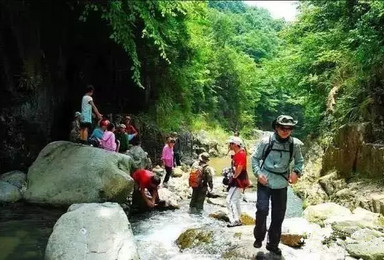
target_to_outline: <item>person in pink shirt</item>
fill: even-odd
[[[164,147],[162,153],[162,157],[161,157],[163,165],[166,171],[166,174],[164,179],[163,184],[167,184],[170,177],[171,176],[174,163],[174,158],[173,147],[175,143],[175,139],[171,138],[169,138],[168,137],[167,142]]]
[[[117,151],[117,146],[114,132],[115,130],[115,125],[112,123],[111,123],[107,126],[107,130],[104,133],[100,143],[102,148],[109,151]]]

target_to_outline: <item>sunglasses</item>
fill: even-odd
[[[291,131],[294,129],[291,127],[278,127],[283,131]]]

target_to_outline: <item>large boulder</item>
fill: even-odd
[[[74,204],[68,210],[68,212],[61,216],[55,225],[52,233],[49,238],[45,253],[45,260],[72,260],[76,259],[97,260],[122,260],[139,259],[137,250],[131,228],[126,215],[121,207],[116,203],[106,203],[100,204],[93,203],[89,204]]]
[[[0,202],[10,202],[12,203],[17,201],[21,199],[22,197],[21,193],[18,187],[15,186],[9,183],[4,181],[0,181]]]
[[[134,184],[133,180],[130,176],[131,164],[131,159],[129,156],[92,147],[64,141],[58,141],[49,144],[42,150],[36,160],[29,169],[27,190],[24,194],[24,198],[29,202],[42,204],[59,205],[70,205],[74,203],[114,201],[114,202],[124,203],[132,193]]]

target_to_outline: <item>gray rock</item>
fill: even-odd
[[[199,245],[204,244],[211,243],[213,239],[212,237],[213,235],[213,231],[205,229],[188,229],[180,235],[176,241],[176,243],[181,250],[185,249],[190,248],[198,247]]]
[[[127,151],[127,155],[131,157],[133,161],[132,168],[135,169],[146,169],[151,167],[147,152],[144,151],[141,146],[137,145],[138,146],[133,146]]]
[[[165,176],[165,169],[164,169],[158,165],[156,167],[152,169],[152,172],[159,177]]]
[[[166,188],[160,188],[158,191],[159,196],[160,200],[164,201],[165,203],[164,208],[171,209],[177,209],[180,207],[179,204],[179,198],[177,195],[170,191]]]
[[[229,219],[227,213],[224,213],[226,212],[219,210],[221,211],[219,211],[209,214],[209,217],[219,220],[226,222],[229,222]]]
[[[92,147],[63,141],[59,141],[48,144],[40,153],[36,160],[29,169],[27,177],[28,181],[27,189],[23,197],[28,201],[34,203],[56,205],[70,205],[74,203],[112,201],[122,203],[126,202],[127,198],[132,195],[134,183],[130,176],[131,164],[131,159],[129,156]]]
[[[328,218],[336,216],[348,216],[352,214],[350,210],[342,206],[338,205],[334,203],[324,203],[318,205],[310,206],[304,210],[303,214],[305,219],[306,219],[310,222],[313,222],[318,224],[323,225],[325,220]]]
[[[122,208],[116,203],[106,203],[100,204],[92,203],[90,204],[74,204],[68,210],[56,223],[47,245],[45,253],[45,260],[73,260],[77,259],[96,260],[106,260],[113,259],[122,260],[139,259],[130,224]]]
[[[26,174],[20,171],[15,170],[17,171],[13,171],[5,173],[0,176],[0,181],[4,181],[9,183],[15,186],[20,189],[26,184]]]
[[[351,256],[364,259],[365,260],[380,260],[384,259],[384,237],[374,237],[367,241],[363,240],[363,241],[358,240],[353,242],[351,242],[346,245],[346,249]]]
[[[331,216],[324,221],[325,224],[331,224],[333,229],[337,231],[343,232],[349,234],[349,235],[358,230],[362,228],[377,229],[383,228],[383,222],[381,214],[371,212],[367,210],[361,208],[357,208],[352,212],[353,214]]]
[[[17,187],[9,183],[4,181],[0,181],[0,202],[10,202],[12,203],[17,201],[21,199],[22,197],[21,193]]]

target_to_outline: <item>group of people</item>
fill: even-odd
[[[262,139],[251,156],[252,166],[253,173],[257,179],[256,223],[254,229],[254,236],[255,240],[253,245],[256,249],[261,247],[266,235],[268,229],[268,240],[266,246],[267,250],[277,255],[281,255],[281,251],[279,247],[282,225],[285,216],[287,200],[287,187],[291,184],[295,184],[302,173],[304,160],[302,155],[301,148],[303,144],[300,140],[291,136],[293,130],[297,123],[291,116],[285,115],[280,115],[273,121],[272,126],[275,132],[271,135]],[[241,204],[242,193],[250,184],[247,171],[247,151],[243,141],[237,134],[228,140],[228,148],[232,153],[231,158],[231,166],[229,169],[228,194],[226,200],[230,223],[226,227],[233,227],[242,225],[240,218],[241,214]],[[199,156],[199,160],[192,167],[199,166],[202,170],[204,180],[199,188],[194,188],[190,205],[191,209],[202,210],[208,186],[212,191],[212,173],[207,165],[209,159],[209,155],[205,153]],[[271,222],[267,230],[267,217],[269,213],[269,206],[271,200]],[[293,168],[290,167],[293,160]]]
[[[70,140],[74,142],[79,142],[89,144],[93,146],[102,148],[106,150],[115,152],[126,153],[129,148],[129,144],[133,144],[134,140],[138,133],[134,126],[131,123],[131,117],[128,115],[125,116],[123,123],[115,124],[111,122],[100,113],[93,100],[94,88],[92,85],[88,85],[82,98],[81,107],[81,112],[75,112],[74,118],[70,135]],[[93,127],[92,118],[93,120],[92,114],[94,114],[98,120],[96,127]]]
[[[251,156],[252,170],[257,180],[256,222],[254,229],[254,247],[260,249],[268,231],[268,240],[265,248],[277,255],[281,255],[281,251],[278,246],[280,241],[282,225],[285,215],[287,200],[287,187],[291,184],[295,184],[302,173],[304,161],[301,150],[303,143],[298,139],[291,136],[293,130],[297,123],[290,115],[280,115],[273,121],[272,126],[274,133],[270,136],[263,138]],[[126,152],[130,143],[138,133],[132,124],[130,116],[126,116],[123,124],[118,124],[116,133],[115,130],[116,126],[108,120],[103,118],[94,103],[92,97],[94,90],[93,86],[88,86],[85,94],[82,99],[82,113],[76,112],[70,137],[74,141],[86,142],[110,151]],[[231,167],[229,168],[228,193],[226,200],[230,222],[226,227],[233,227],[242,225],[240,218],[241,214],[241,200],[243,192],[250,184],[247,171],[247,152],[243,140],[236,134],[228,140],[228,147],[231,152]],[[208,165],[210,158],[208,153],[205,152],[199,155],[198,159],[191,167],[190,185],[193,189],[190,204],[190,212],[198,212],[202,210],[207,193],[213,190],[213,181],[214,169]],[[140,168],[131,175],[137,184],[140,195],[148,207],[152,208],[159,204],[158,188],[161,183],[160,177],[148,170]],[[174,167],[180,165],[180,141],[175,131],[167,138],[161,154],[162,165],[166,172],[163,184],[166,188]],[[89,138],[89,133],[92,129],[92,112],[99,119],[98,124]],[[269,213],[270,200],[271,202],[271,222],[267,230],[267,217]],[[290,167],[293,160],[293,168]]]

